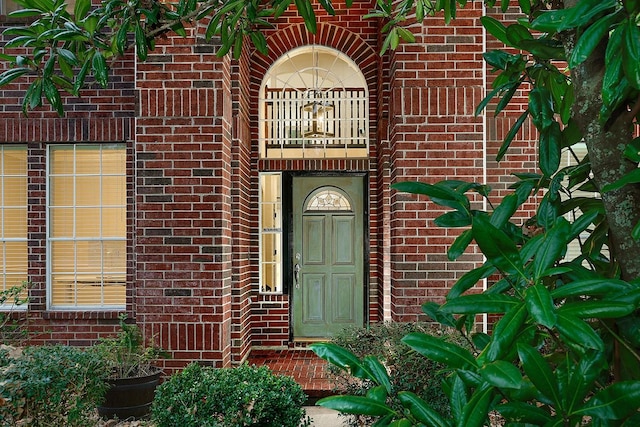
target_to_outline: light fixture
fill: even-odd
[[[334,133],[329,131],[330,127],[332,127],[333,121],[334,107],[333,102],[314,100],[303,105],[302,110],[305,117],[305,123],[310,122],[310,126],[306,127],[303,131],[303,137],[308,138],[333,137]]]

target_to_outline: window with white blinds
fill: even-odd
[[[13,144],[9,145],[0,145],[0,292],[15,286],[19,286],[28,279],[27,274],[27,156],[26,145],[20,144]]]
[[[74,145],[50,145],[48,163],[48,267],[49,273],[48,300],[50,308],[61,309],[119,309],[125,307],[126,249],[126,153],[124,144],[78,144]]]
[[[585,143],[579,143],[572,146],[572,152],[566,149],[562,151],[561,163],[561,167],[574,166],[578,165],[585,157],[588,153]],[[581,245],[590,235],[592,229],[587,229],[581,233],[579,237],[569,243],[564,259],[568,262],[581,256]],[[599,194],[578,189],[583,183],[576,183],[573,187],[569,189],[570,194],[561,193],[563,201],[567,200],[570,196],[572,198],[587,197],[591,198],[600,196]],[[578,207],[565,214],[566,219],[572,222],[576,220],[583,213]],[[569,179],[565,177],[563,184],[568,187],[569,183]]]

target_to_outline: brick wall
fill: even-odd
[[[230,365],[231,331],[232,227],[231,161],[232,157],[231,66],[229,58],[216,58],[213,46],[199,42],[194,44],[191,33],[190,38],[170,37],[157,47],[144,64],[138,64],[136,76],[140,103],[136,132],[136,266],[136,315],[148,335],[157,337],[161,346],[171,350],[172,358],[164,363],[167,368],[179,367],[191,359],[223,366]]]
[[[409,27],[416,37],[416,43],[403,45],[391,55],[391,81],[389,111],[390,133],[390,179],[391,183],[414,180],[432,183],[445,179],[483,180],[483,117],[474,117],[474,109],[483,97],[483,33],[479,20],[482,9],[478,1],[459,11],[454,25],[446,25],[441,17],[428,18],[425,25],[414,25]],[[420,318],[420,305],[428,300],[442,302],[447,291],[465,270],[482,260],[472,249],[457,262],[448,261],[446,251],[459,232],[438,228],[433,221],[443,210],[423,197],[398,193],[392,190],[390,211],[391,255],[391,313],[395,320],[405,321]]]

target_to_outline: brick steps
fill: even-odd
[[[303,349],[284,349],[282,350],[253,350],[248,359],[248,364],[260,366],[267,365],[275,374],[291,376],[298,384],[300,384],[310,400],[314,400],[331,395],[331,385],[326,370],[327,362],[315,355],[311,350]]]

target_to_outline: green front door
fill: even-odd
[[[292,272],[293,282],[293,333],[295,339],[329,337],[346,326],[363,325],[364,301],[363,297],[364,287],[364,243],[363,186],[364,180],[362,176],[342,177],[293,177],[293,212],[294,232]]]

